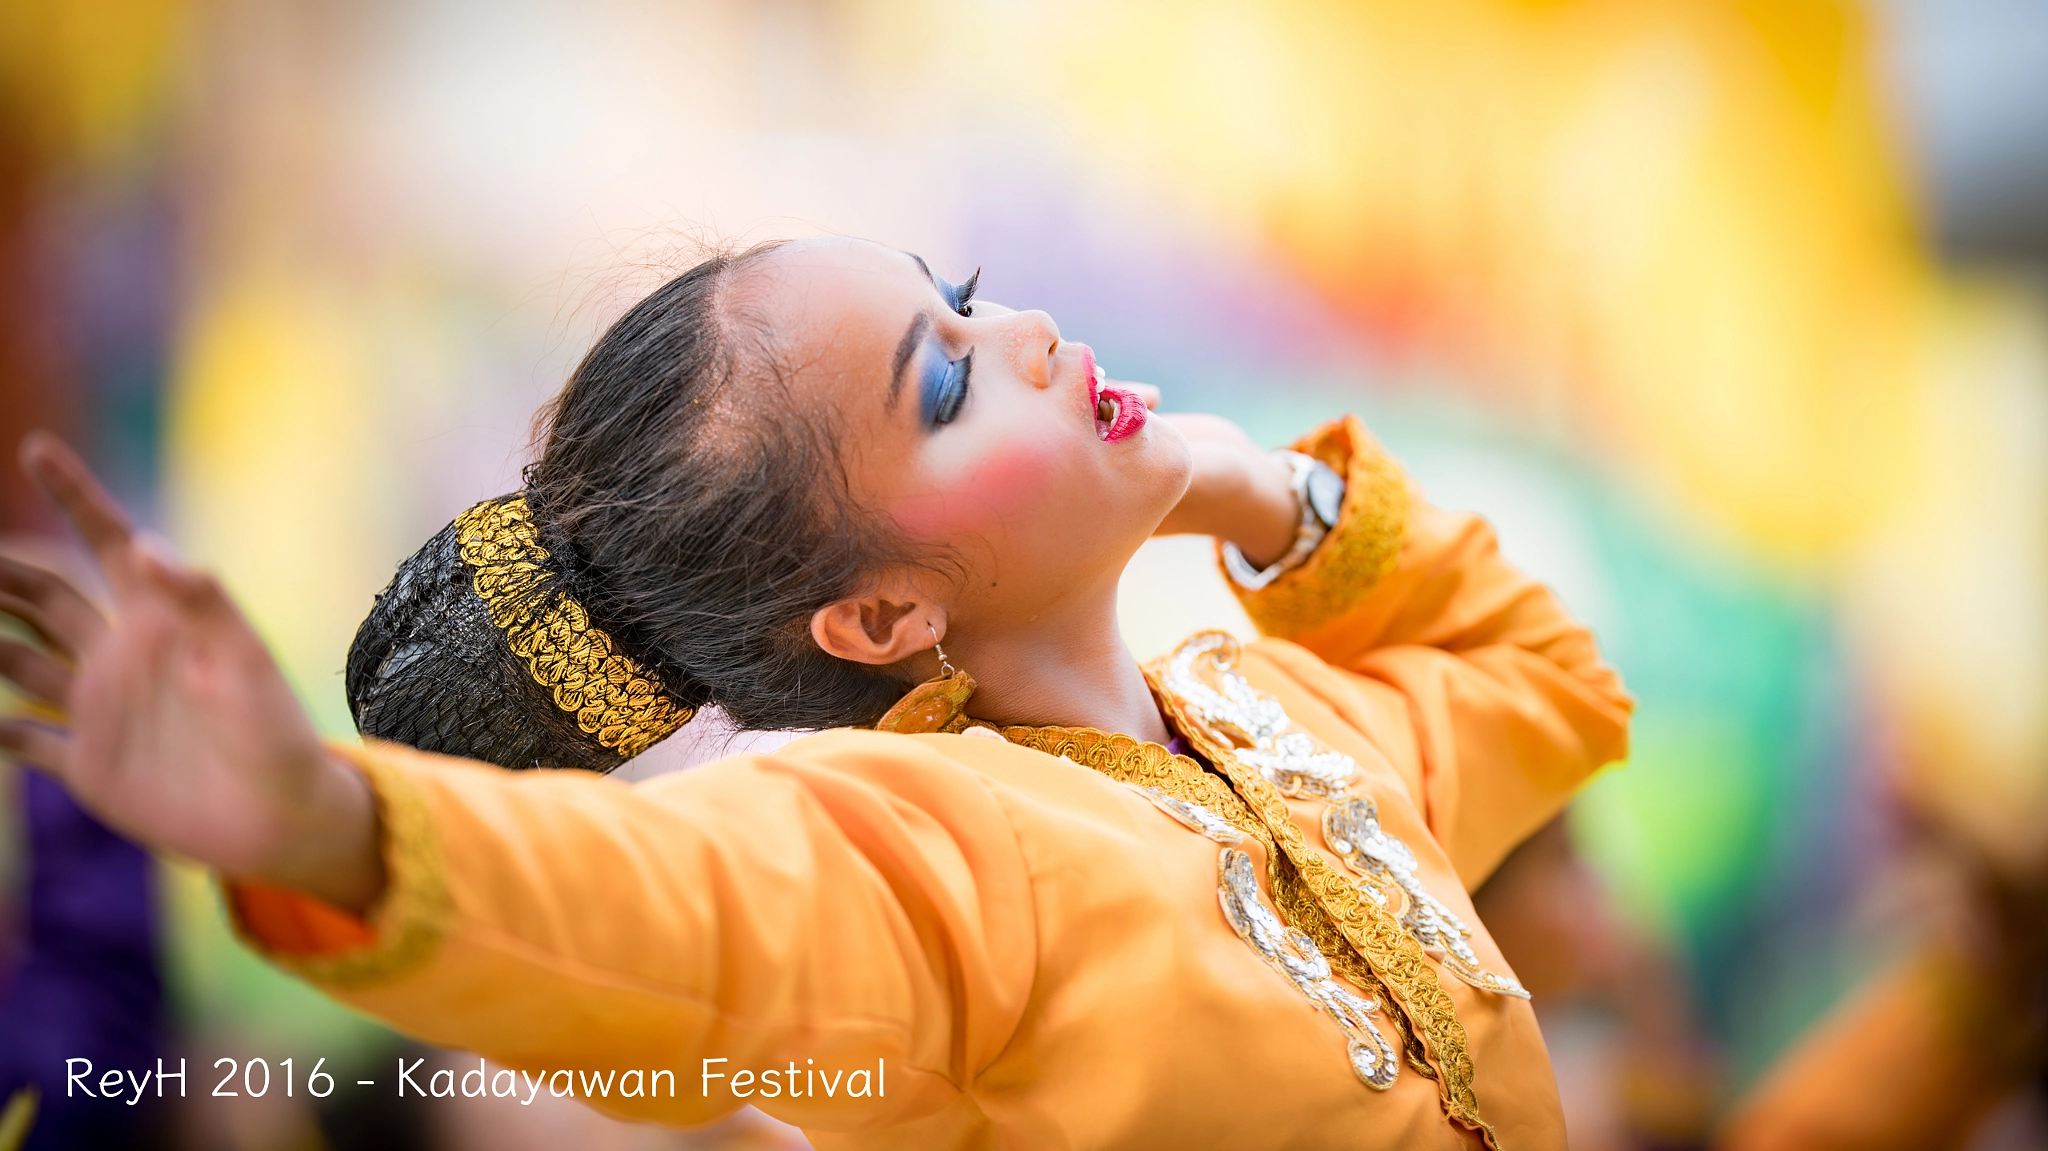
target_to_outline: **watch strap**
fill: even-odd
[[[1306,561],[1336,524],[1341,512],[1346,486],[1344,478],[1320,460],[1301,452],[1282,450],[1274,454],[1285,458],[1291,469],[1290,484],[1300,509],[1300,518],[1294,543],[1280,558],[1263,568],[1254,567],[1234,543],[1222,543],[1223,564],[1234,583],[1246,591],[1259,590]]]

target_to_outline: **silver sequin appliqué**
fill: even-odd
[[[1456,977],[1477,988],[1526,1000],[1531,994],[1515,980],[1483,968],[1469,943],[1471,932],[1463,920],[1427,890],[1416,876],[1417,860],[1405,843],[1386,832],[1378,822],[1376,804],[1367,797],[1328,807],[1324,814],[1324,839],[1350,867],[1369,878],[1398,886],[1407,895],[1407,907],[1400,919],[1414,937]]]
[[[1266,906],[1258,890],[1253,864],[1245,852],[1226,847],[1219,857],[1219,897],[1224,915],[1236,933],[1268,963],[1339,1024],[1347,1039],[1350,1063],[1357,1076],[1370,1087],[1384,1091],[1394,1085],[1399,1073],[1398,1055],[1369,1018],[1379,1007],[1377,1001],[1355,993],[1334,980],[1327,961],[1307,935],[1284,925],[1275,912]]]
[[[1164,677],[1166,686],[1202,721],[1237,745],[1236,758],[1263,775],[1290,798],[1311,798],[1334,802],[1342,800],[1356,771],[1355,761],[1347,755],[1326,749],[1305,732],[1287,730],[1292,723],[1277,700],[1253,689],[1243,676],[1232,671],[1239,649],[1238,641],[1226,632],[1211,631],[1192,636],[1171,655]],[[1205,660],[1217,670],[1213,689],[1196,671],[1197,660]]]
[[[1224,845],[1238,844],[1245,834],[1228,820],[1206,807],[1170,796],[1156,787],[1141,787],[1134,784],[1126,784],[1144,796],[1162,811],[1187,828]]]

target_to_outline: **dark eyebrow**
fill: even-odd
[[[943,286],[924,260],[918,254],[905,252],[905,254],[915,261],[920,269],[932,283],[934,287],[943,297],[947,294]]]
[[[896,348],[893,359],[890,389],[885,404],[885,410],[893,414],[898,404],[905,379],[905,369],[932,325],[930,317],[926,312],[918,312]]]

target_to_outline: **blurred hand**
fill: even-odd
[[[150,847],[186,856],[223,872],[290,887],[359,913],[372,905],[384,885],[374,802],[361,774],[328,754],[267,650],[215,580],[179,563],[135,533],[122,512],[70,450],[48,433],[35,433],[22,446],[23,468],[76,526],[113,591],[116,619],[109,623],[69,584],[53,574],[0,558],[0,611],[20,619],[44,641],[45,649],[0,642],[0,675],[66,720],[69,729],[33,719],[0,720],[0,748],[53,774],[88,809],[111,827]]]
[[[0,613],[22,622],[42,643],[41,648],[0,637],[0,676],[17,686],[44,711],[57,715],[70,690],[74,668],[82,652],[105,633],[108,624],[98,608],[62,577],[0,554]]]
[[[1157,529],[1156,534],[1205,534],[1236,544],[1250,563],[1261,568],[1279,559],[1294,544],[1302,512],[1292,489],[1290,465],[1255,442],[1232,421],[1209,414],[1183,413],[1160,416],[1178,428],[1191,446],[1194,466],[1189,490]]]

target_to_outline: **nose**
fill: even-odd
[[[1045,389],[1052,385],[1052,361],[1061,343],[1058,327],[1048,313],[1038,310],[1015,312],[1006,317],[1005,335],[1008,355],[1019,374],[1036,388]]]

